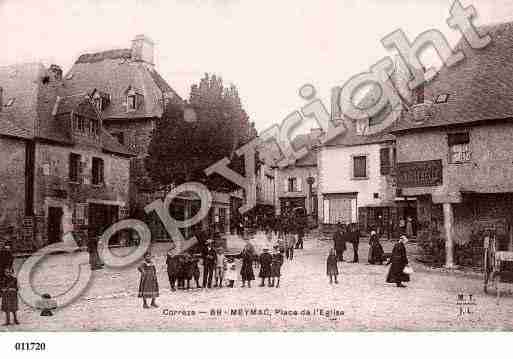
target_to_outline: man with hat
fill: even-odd
[[[217,253],[213,247],[213,240],[207,240],[206,248],[203,254],[203,288],[212,288],[212,281],[215,268],[216,264]]]

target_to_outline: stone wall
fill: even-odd
[[[25,142],[18,140],[4,137],[0,137],[0,152],[2,159],[0,162],[0,232],[1,240],[10,240],[15,250],[18,248],[18,239],[21,235],[25,206]]]

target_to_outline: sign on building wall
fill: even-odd
[[[442,185],[442,160],[431,160],[429,161],[422,161],[398,163],[397,168],[397,185],[399,188],[416,187],[429,187]]]

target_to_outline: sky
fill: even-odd
[[[461,36],[445,23],[453,0],[317,0],[274,0],[44,0],[0,0],[0,31],[2,38],[0,56],[0,66],[23,62],[41,61],[47,65],[55,63],[67,71],[80,54],[118,48],[129,48],[136,34],[145,34],[156,42],[155,59],[157,69],[175,90],[184,98],[188,98],[190,86],[199,81],[205,72],[219,74],[227,85],[232,83],[237,86],[245,108],[259,131],[281,122],[289,114],[307,104],[298,94],[299,87],[307,83],[313,84],[328,109],[330,108],[330,91],[335,86],[340,86],[351,77],[364,71],[384,57],[395,55],[382,46],[380,40],[395,29],[402,29],[411,41],[424,30],[437,29],[445,35],[451,44],[455,44]],[[478,15],[473,22],[477,25],[513,20],[513,0],[461,0],[463,6],[474,5]],[[429,49],[422,58],[428,63],[433,62],[436,57]]]

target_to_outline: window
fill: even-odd
[[[78,154],[72,153],[70,154],[69,163],[69,181],[74,182],[79,182],[80,169],[81,163],[81,156]]]
[[[353,159],[353,178],[367,178],[367,156],[354,156]]]
[[[461,133],[452,133],[448,134],[449,158],[449,163],[458,163],[469,162],[471,159],[470,143],[469,132],[463,132]]]
[[[135,94],[133,95],[129,95],[127,98],[127,106],[128,110],[135,110],[136,108],[136,96]]]
[[[103,184],[104,180],[104,163],[103,159],[99,158],[93,157],[92,162],[92,181],[93,185],[98,185]]]
[[[75,131],[83,135],[87,135],[98,136],[99,134],[99,121],[95,119],[90,119],[80,115],[76,114],[74,116],[74,127]]]
[[[302,190],[302,183],[301,178],[293,177],[288,177],[290,178],[286,179],[284,184],[285,186],[284,191],[287,192],[301,192]]]
[[[125,143],[125,137],[123,132],[116,132],[111,134],[118,140],[119,143],[124,145]]]
[[[288,192],[297,192],[297,178],[293,177],[288,179]]]
[[[390,156],[390,149],[388,148],[381,148],[380,151],[380,171],[381,175],[386,175],[390,174],[391,163]]]
[[[349,223],[353,223],[357,222],[357,209],[356,198],[352,197],[344,196],[338,196],[336,195],[332,197],[324,198],[323,203],[323,219],[325,224]]]

